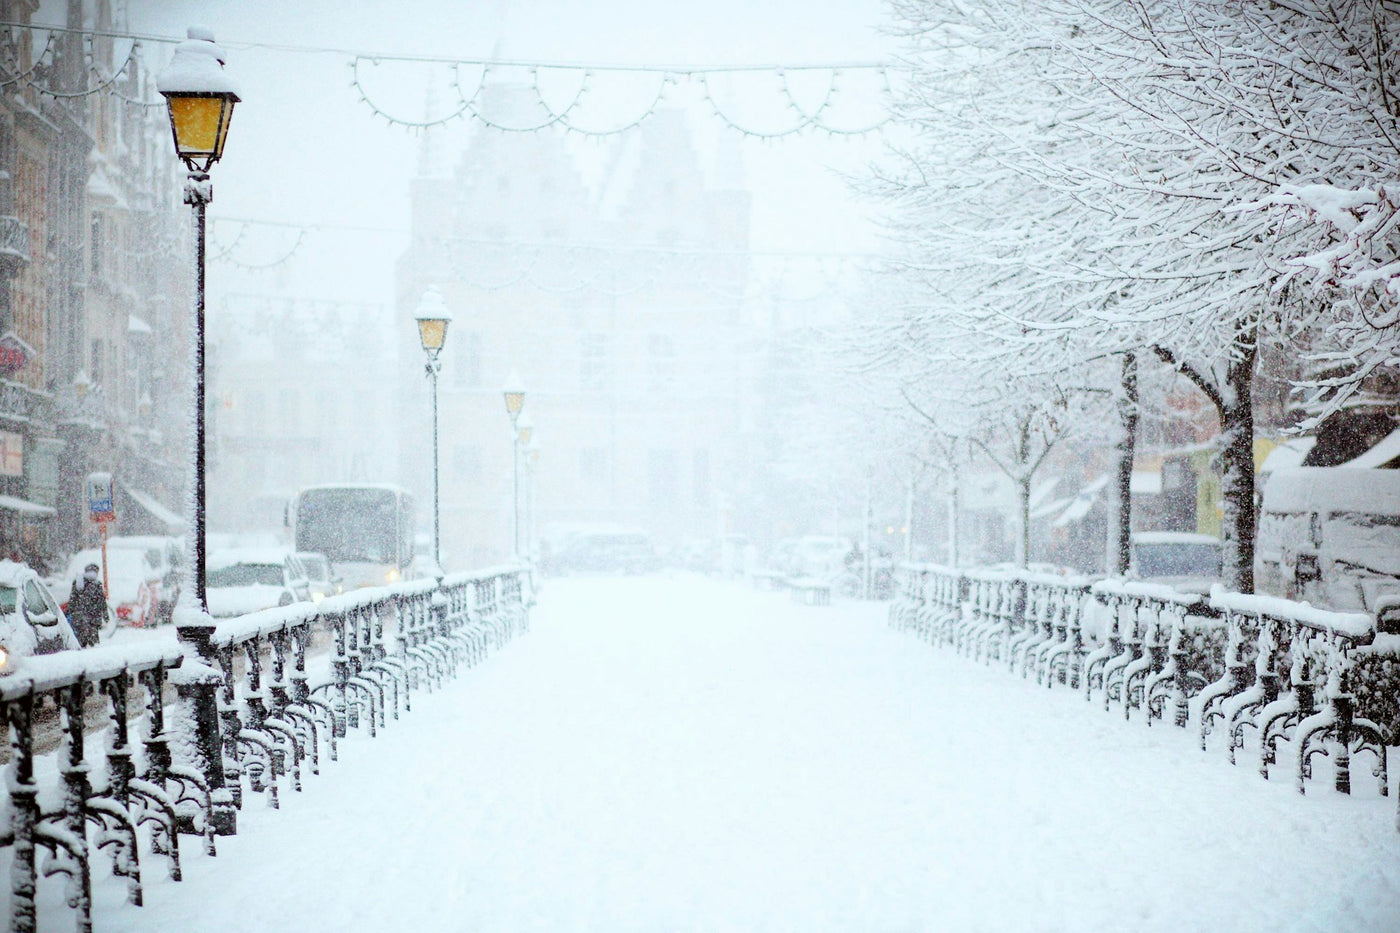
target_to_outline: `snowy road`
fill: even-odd
[[[1050,692],[887,630],[881,605],[792,606],[785,597],[732,584],[682,578],[552,581],[534,616],[533,631],[440,694],[415,700],[415,711],[373,740],[354,740],[303,795],[284,794],[281,814],[246,803],[238,837],[221,840],[217,860],[186,846],[186,882],[151,881],[145,909],[123,906],[112,878],[99,882],[97,930],[145,931],[770,930],[1160,930],[1400,930],[1400,844],[1390,803],[1370,795],[1341,799],[1319,782],[1309,798],[1196,749],[1180,731],[1124,723],[1065,691]]]

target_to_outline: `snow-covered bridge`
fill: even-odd
[[[1197,748],[1195,731],[1144,727],[1086,704],[1081,693],[1043,686],[924,643],[886,624],[886,605],[838,600],[832,607],[798,606],[781,594],[695,577],[551,580],[532,615],[530,634],[433,692],[412,695],[413,711],[371,740],[361,729],[339,741],[339,763],[303,775],[300,795],[283,775],[279,811],[264,793],[244,793],[237,836],[219,837],[217,858],[186,845],[181,884],[165,882],[160,858],[143,854],[145,906],[131,906],[106,857],[94,859],[94,926],[101,931],[676,929],[1394,930],[1400,911],[1400,844],[1389,805],[1373,792],[1336,796],[1319,779],[1309,796]],[[39,882],[40,927],[66,929],[72,921],[56,881]]]

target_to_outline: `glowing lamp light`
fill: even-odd
[[[519,416],[523,406],[526,392],[522,386],[518,375],[513,370],[509,376],[503,391],[503,395],[508,415],[514,420]]]
[[[225,57],[221,48],[215,43],[212,31],[204,27],[192,26],[187,31],[187,40],[177,45],[170,64],[160,75],[157,82],[158,89],[167,101],[176,152],[192,172],[208,172],[210,166],[221,158],[227,138],[234,105],[240,101],[234,81],[224,70]]]
[[[436,359],[444,345],[452,315],[446,306],[439,290],[435,287],[430,287],[424,292],[415,316],[419,332],[421,346],[430,359]]]
[[[533,430],[533,420],[528,413],[523,415],[519,418],[517,423],[518,437],[519,442],[522,448],[529,446]]]

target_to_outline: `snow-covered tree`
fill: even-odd
[[[1354,300],[1359,315],[1315,299],[1291,280],[1344,241],[1334,223],[1300,207],[1307,186],[1340,181],[1350,190],[1374,190],[1377,179],[1395,176],[1394,17],[1377,2],[1244,5],[1224,2],[1065,0],[1052,2],[901,0],[893,6],[898,27],[908,40],[912,79],[899,113],[916,140],[899,152],[903,165],[878,179],[909,249],[903,271],[936,295],[925,318],[906,320],[900,340],[947,339],[950,332],[1003,354],[1004,365],[1063,375],[1110,355],[1153,355],[1189,379],[1216,406],[1221,428],[1225,546],[1230,583],[1244,592],[1252,589],[1254,515],[1252,390],[1261,345],[1266,341],[1337,336],[1377,322],[1373,307]],[[1359,245],[1346,252],[1358,286],[1368,269],[1372,300],[1384,261],[1366,265]],[[1387,358],[1385,327],[1378,332],[1356,372]],[[1357,223],[1373,246],[1383,221]]]

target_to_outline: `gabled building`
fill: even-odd
[[[479,127],[455,160],[427,144],[412,190],[412,240],[397,273],[404,423],[400,437],[402,476],[419,494],[431,521],[430,404],[412,317],[425,288],[437,286],[455,317],[444,349],[440,388],[443,552],[450,568],[505,558],[513,552],[513,442],[500,390],[513,371],[523,382],[541,452],[521,466],[522,497],[535,507],[521,522],[542,533],[553,527],[605,522],[640,527],[665,542],[715,534],[726,499],[744,469],[740,424],[750,385],[737,351],[745,336],[741,309],[748,276],[748,195],[742,189],[709,185],[682,112],[660,112],[620,139],[600,182],[588,185],[560,134],[500,132]],[[506,87],[488,87],[486,107],[507,123],[529,118],[533,94]]]

